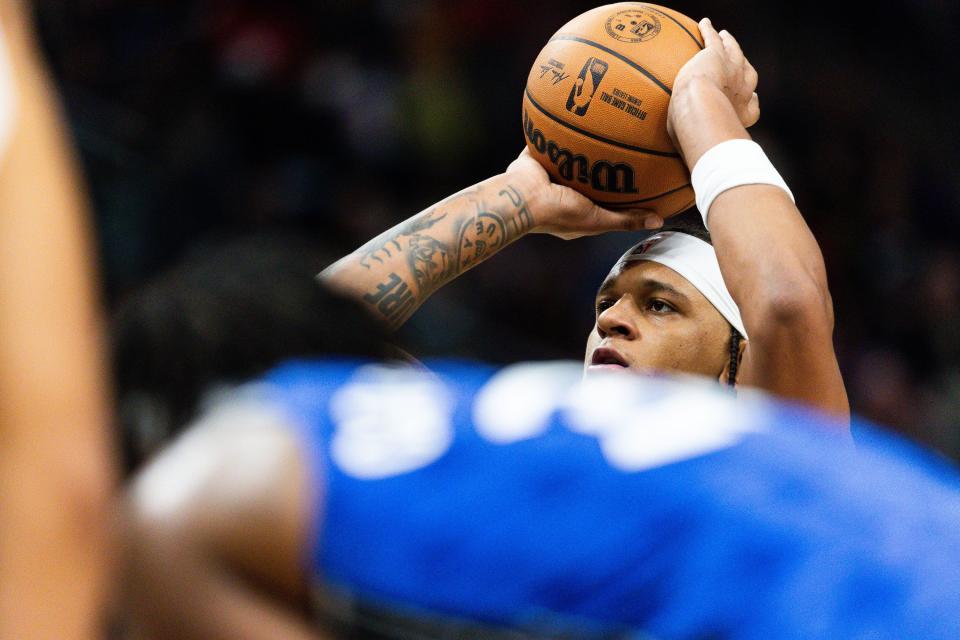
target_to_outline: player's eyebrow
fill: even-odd
[[[597,292],[595,297],[599,297],[613,288],[615,282],[615,278],[606,278],[602,283]]]
[[[683,301],[689,302],[689,297],[678,289],[664,282],[648,278],[643,280],[638,287],[652,293],[668,293],[675,296]]]
[[[662,281],[651,278],[644,278],[635,285],[635,290],[642,290],[648,293],[667,293],[677,297],[682,301],[686,302],[690,301],[689,296],[672,286]],[[607,278],[601,285],[595,297],[599,297],[606,293],[615,286],[616,278]]]

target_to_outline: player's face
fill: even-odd
[[[724,370],[729,360],[730,327],[728,323],[706,298],[688,281],[670,268],[649,260],[616,264],[599,289],[596,299],[596,323],[588,339],[585,360],[585,373],[610,370],[617,371],[633,370],[640,372],[660,371],[698,374],[718,378],[725,376]]]

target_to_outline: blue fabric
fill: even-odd
[[[618,378],[611,394],[570,404],[577,391],[580,367],[553,365],[541,386],[535,372],[525,378],[518,397],[505,402],[503,422],[533,409],[548,386],[561,389],[538,428],[513,441],[496,440],[474,423],[480,395],[495,384],[493,368],[457,362],[432,362],[430,375],[418,370],[386,370],[354,361],[291,363],[267,376],[275,395],[297,426],[323,489],[313,561],[316,577],[368,601],[411,613],[421,611],[522,628],[620,632],[626,629],[659,638],[960,638],[960,479],[951,465],[869,425],[857,425],[856,449],[827,420],[802,409],[760,399],[734,399],[723,392],[666,380]],[[412,457],[411,467],[374,477],[333,442],[347,430],[376,441],[378,428],[397,424],[398,438],[417,440],[416,414],[448,417],[448,443],[432,450],[421,463],[402,445],[385,450]],[[688,453],[631,466],[633,435],[641,438],[648,425],[667,434],[702,428],[707,435],[686,438]],[[609,433],[585,428],[578,416],[599,416],[631,426]],[[727,433],[726,441],[697,449],[712,433]],[[411,398],[408,407],[384,400],[393,397]]]

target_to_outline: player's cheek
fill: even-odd
[[[584,357],[584,363],[588,365],[592,353],[601,340],[597,330],[596,324],[595,323],[587,337],[586,346]]]

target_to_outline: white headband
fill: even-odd
[[[747,337],[739,309],[726,287],[723,280],[715,251],[710,244],[686,233],[669,231],[656,234],[632,248],[621,258],[619,262],[651,261],[661,264],[673,270],[690,282],[742,336]]]

